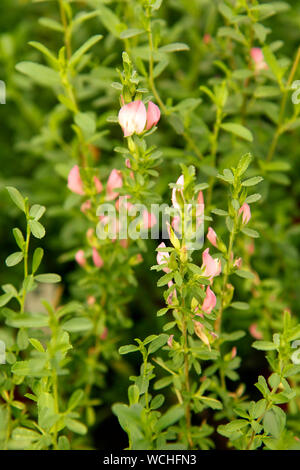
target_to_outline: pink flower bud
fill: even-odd
[[[98,268],[102,268],[102,267],[104,263],[100,255],[95,247],[93,247],[92,254],[93,261],[95,266]]]
[[[128,169],[131,169],[131,165],[130,160],[128,157],[125,161],[125,164]]]
[[[242,214],[242,220],[243,224],[247,224],[251,218],[251,213],[250,206],[246,203],[244,203],[240,208],[238,213],[239,215]]]
[[[263,339],[263,337],[262,333],[258,330],[257,329],[257,325],[256,323],[252,323],[249,328],[249,331],[252,337],[259,340]]]
[[[170,335],[168,340],[167,343],[170,348],[172,348],[173,343],[173,339],[174,335]]]
[[[80,172],[78,165],[75,165],[70,171],[68,177],[68,187],[71,191],[80,195],[84,195],[85,194],[83,186],[83,183],[81,179]]]
[[[242,258],[240,257],[236,259],[234,263],[234,267],[238,267],[236,268],[240,269],[242,265]]]
[[[214,293],[210,288],[208,285],[206,291],[206,296],[203,303],[202,307],[202,311],[203,311],[208,314],[213,310],[216,304],[216,297]]]
[[[92,242],[94,235],[94,230],[93,228],[89,228],[86,233],[86,237],[88,241],[88,242],[92,244]]]
[[[137,100],[125,105],[120,109],[118,117],[120,125],[122,128],[124,133],[124,137],[128,137],[135,133],[140,135],[144,130],[146,123],[147,115],[145,106],[141,100]]]
[[[99,180],[95,175],[93,179],[97,193],[100,193],[102,191],[103,187],[103,186],[100,180]]]
[[[96,302],[96,298],[94,296],[90,296],[87,298],[87,302],[89,306],[91,306],[95,304]]]
[[[148,104],[147,114],[147,118],[146,129],[148,130],[150,129],[157,124],[160,119],[161,114],[160,111],[159,107],[152,102],[150,100]]]
[[[268,65],[265,62],[263,53],[261,49],[262,48],[254,47],[256,48],[252,48],[250,52],[251,58],[252,58],[255,65],[255,70],[258,71],[265,69],[268,69]]]
[[[120,193],[115,192],[114,189],[122,187],[123,183],[121,172],[119,170],[113,169],[110,174],[107,183],[107,188],[106,186],[107,192],[107,199],[109,200],[113,200],[117,198],[119,194]]]
[[[209,248],[208,248],[203,252],[202,257],[203,264],[202,265],[202,269],[204,269],[203,276],[208,277],[212,281],[213,277],[218,276],[221,272],[221,261],[218,259],[214,259],[210,256],[209,252]]]
[[[162,252],[158,251],[157,256],[157,264],[160,265],[168,263],[169,257],[170,256],[168,252]],[[164,242],[163,242],[157,247],[160,248],[166,248],[166,246]],[[169,273],[170,271],[170,269],[166,267],[164,267],[163,270],[164,272]]]
[[[78,264],[83,267],[84,266],[86,265],[86,261],[84,251],[82,250],[78,250],[76,254],[75,255],[75,259]]]
[[[234,346],[231,351],[231,359],[234,359],[236,356],[237,352],[237,348]]]
[[[203,37],[203,41],[205,45],[206,43],[206,45],[210,43],[211,41],[211,35],[207,33],[205,33]]]
[[[127,249],[129,244],[128,239],[121,239],[120,241],[120,245],[125,249]]]
[[[214,230],[210,227],[209,226],[208,231],[207,238],[213,246],[217,247],[217,236]]]
[[[90,200],[86,200],[81,206],[80,208],[81,212],[85,213],[89,210],[91,209],[91,202]]]
[[[167,303],[169,304],[172,304],[173,300],[177,298],[177,294],[176,289],[173,289],[173,290],[169,295],[167,299]],[[172,280],[171,279],[168,283],[168,288],[171,288],[173,284],[174,284]]]
[[[145,229],[149,229],[153,227],[157,222],[157,220],[155,214],[149,212],[145,210],[143,213],[143,226]]]
[[[100,336],[101,341],[102,340],[106,340],[108,335],[108,331],[107,327],[104,327],[104,329]]]
[[[180,192],[183,198],[184,181],[184,177],[182,174],[178,179],[176,183],[180,188],[176,190],[175,186],[172,190],[172,195],[171,200],[172,198],[172,204],[174,208],[179,209],[180,207],[177,201],[177,192]]]

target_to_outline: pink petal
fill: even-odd
[[[78,264],[83,267],[84,266],[86,265],[86,261],[84,251],[82,250],[78,250],[76,254],[75,255],[75,259]]]
[[[246,203],[244,203],[240,208],[238,213],[239,215],[242,214],[242,222],[245,224],[247,224],[251,218],[251,213],[250,206]]]
[[[95,186],[97,193],[100,193],[102,191],[103,187],[103,186],[100,180],[95,176],[93,177],[95,178],[93,178]]]
[[[135,133],[139,134],[143,132],[146,124],[147,115],[145,106],[142,101],[137,100],[125,105],[120,109],[118,117],[119,121],[124,133],[124,137],[128,137]]]
[[[94,264],[97,268],[101,268],[102,267],[104,263],[101,257],[96,248],[93,247],[92,254],[92,256]]]
[[[113,200],[117,198],[119,194],[120,193],[115,192],[114,189],[122,187],[123,183],[121,172],[119,170],[113,169],[111,172],[107,182],[107,188],[106,186],[107,194],[107,199],[109,200]]]
[[[83,183],[81,179],[80,172],[78,165],[75,165],[70,171],[68,177],[68,187],[71,191],[80,195],[84,195],[85,194],[83,186]]]
[[[207,238],[213,246],[217,247],[217,236],[214,230],[210,227],[209,226],[208,231]]]
[[[148,130],[150,129],[157,124],[159,120],[161,115],[159,107],[152,102],[150,100],[148,104],[147,116],[147,120],[146,129]]]
[[[206,290],[206,296],[203,303],[202,308],[203,311],[208,314],[213,310],[216,304],[216,297],[214,293],[210,288],[209,285]]]

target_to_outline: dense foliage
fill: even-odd
[[[219,0],[1,0],[0,79],[6,103],[0,105],[1,183],[0,360],[0,449],[240,449],[300,449],[300,370],[299,191],[298,135],[300,123],[300,47],[300,5],[293,1]],[[134,223],[134,207],[143,207],[135,228],[144,236],[120,236],[124,206],[130,209],[125,221]],[[150,235],[161,217],[153,212],[157,204],[163,204],[171,224],[160,224],[157,238]],[[113,206],[117,220],[112,221],[100,211],[104,204]],[[191,243],[191,227],[204,232],[199,244]],[[180,224],[189,210],[191,226]]]

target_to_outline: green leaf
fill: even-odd
[[[179,51],[185,51],[190,49],[188,45],[184,43],[174,43],[164,46],[161,47],[157,50],[160,52],[169,53]]]
[[[23,314],[17,314],[8,316],[6,323],[9,327],[10,326],[17,328],[40,328],[48,326],[49,322],[49,320],[48,316],[36,314],[32,315],[25,313]]]
[[[68,438],[65,436],[60,436],[58,440],[58,449],[61,450],[70,450],[70,444]]]
[[[74,120],[75,122],[85,134],[90,135],[94,134],[96,130],[96,124],[95,120],[90,114],[84,113],[78,113],[77,115],[76,113]]]
[[[242,278],[248,279],[252,279],[251,280],[255,278],[254,274],[252,272],[244,270],[238,270],[234,272],[236,273],[235,274]]]
[[[36,350],[43,353],[44,352],[45,352],[43,345],[40,342],[40,341],[34,338],[30,338],[29,341]]]
[[[276,406],[276,408],[274,405],[274,407],[267,411],[263,419],[263,424],[265,432],[269,433],[270,434],[275,438],[279,438],[281,433],[284,429],[286,421],[286,416],[283,410]]]
[[[270,350],[274,350],[276,349],[276,345],[270,341],[261,341],[259,340],[252,343],[252,347],[258,350],[268,351]]]
[[[259,176],[257,176],[248,179],[242,182],[242,186],[247,187],[251,186],[256,185],[262,181],[263,181],[263,177]]]
[[[71,431],[81,435],[85,435],[87,432],[87,428],[84,424],[77,420],[69,418],[68,417],[65,421],[66,427],[71,430]]]
[[[43,238],[45,235],[45,229],[41,223],[36,220],[30,220],[29,223],[30,228],[33,235],[35,237],[39,239]]]
[[[238,136],[243,139],[249,142],[253,142],[253,137],[251,132],[245,127],[239,124],[233,123],[229,122],[231,123],[227,123],[221,124],[221,128],[226,131]]]
[[[143,29],[134,28],[130,28],[121,32],[120,37],[120,39],[125,39],[129,38],[134,37],[141,34],[145,32],[145,30]]]
[[[240,176],[242,176],[248,168],[251,162],[253,157],[252,156],[250,153],[246,153],[248,154],[243,155],[239,161],[237,167],[237,174]]]
[[[13,373],[17,375],[24,376],[28,375],[30,370],[29,363],[28,361],[19,361],[14,364],[11,369]]]
[[[213,208],[211,212],[214,214],[221,216],[228,216],[228,212],[224,210],[216,208],[214,210]]]
[[[243,233],[248,236],[252,238],[259,238],[260,236],[259,232],[256,231],[247,227],[244,227],[241,229],[242,233]]]
[[[156,422],[155,429],[158,433],[175,423],[184,416],[184,410],[183,406],[179,406],[177,405],[172,407]]]
[[[59,73],[51,68],[43,65],[31,62],[21,62],[16,65],[16,70],[30,77],[34,82],[44,86],[54,87],[59,86],[61,82]]]
[[[47,273],[49,274],[41,274],[34,277],[34,278],[37,282],[44,283],[56,283],[61,282],[61,278],[59,275],[51,273]]]
[[[124,345],[126,346],[121,346],[119,349],[119,354],[123,355],[131,352],[135,352],[139,350],[139,347],[135,345]]]
[[[230,304],[231,307],[238,310],[245,310],[249,309],[249,304],[245,302],[234,302]]]
[[[38,204],[36,204],[32,206],[29,212],[30,217],[31,217],[36,220],[38,220],[42,217],[46,210],[47,209],[43,206]]]
[[[264,46],[263,49],[264,58],[280,85],[285,71],[285,69],[281,68],[275,56],[271,50],[269,46]]]
[[[220,410],[224,408],[223,407],[222,403],[218,400],[210,397],[202,396],[198,397],[197,395],[197,398],[201,401],[207,406],[211,408],[216,410]]]
[[[11,198],[16,205],[25,213],[25,201],[23,197],[19,191],[16,188],[12,187],[6,187],[9,193]]]
[[[42,260],[44,254],[44,250],[42,248],[38,247],[39,248],[36,248],[33,255],[32,268],[32,273],[34,274],[38,269]]]
[[[70,411],[78,406],[81,401],[82,401],[84,397],[84,393],[83,390],[79,389],[75,391],[74,391],[71,396],[68,402],[68,411]]]
[[[6,258],[5,262],[8,267],[12,267],[16,265],[22,261],[24,256],[23,253],[24,252],[16,252],[10,255]]]
[[[62,328],[67,331],[70,332],[80,332],[87,331],[93,328],[93,324],[91,320],[87,318],[83,317],[76,317],[63,323]]]
[[[90,38],[76,51],[74,53],[70,59],[69,61],[69,65],[72,66],[76,65],[83,55],[98,42],[104,37],[101,35],[95,35]]]
[[[168,273],[164,275],[158,280],[157,285],[159,287],[161,287],[167,284],[168,284],[169,281],[173,279],[173,273],[171,272],[172,273]]]
[[[162,334],[152,341],[149,347],[148,352],[150,354],[155,352],[167,343],[169,336],[166,334]]]
[[[58,61],[54,54],[44,45],[39,42],[35,41],[30,41],[28,44],[38,50],[54,63],[56,65],[58,65]]]
[[[249,204],[252,203],[256,202],[261,199],[261,194],[257,193],[254,194],[249,196],[245,199],[245,203]]]
[[[12,293],[6,293],[0,296],[0,307],[2,307],[6,305],[12,298],[13,297]]]
[[[20,229],[16,228],[13,229],[13,234],[17,244],[21,251],[23,251],[23,249],[25,242],[23,235]]]

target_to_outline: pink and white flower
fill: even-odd
[[[244,203],[240,208],[238,214],[241,215],[242,213],[242,220],[243,224],[247,224],[251,218],[251,213],[250,206],[246,203]]]
[[[216,304],[216,297],[214,293],[210,288],[208,285],[206,291],[206,296],[203,303],[202,307],[202,311],[203,311],[208,314],[215,308]]]
[[[110,174],[108,179],[106,188],[107,194],[107,199],[109,200],[113,200],[117,198],[119,194],[119,193],[114,190],[117,188],[121,188],[123,184],[122,176],[121,171],[117,170],[118,169],[113,169]]]
[[[217,257],[216,259],[212,258],[210,254],[209,253],[209,248],[208,248],[203,252],[202,257],[202,262],[203,260],[202,268],[204,271],[202,276],[207,277],[211,280],[216,276],[218,276],[221,272],[221,262]]]

